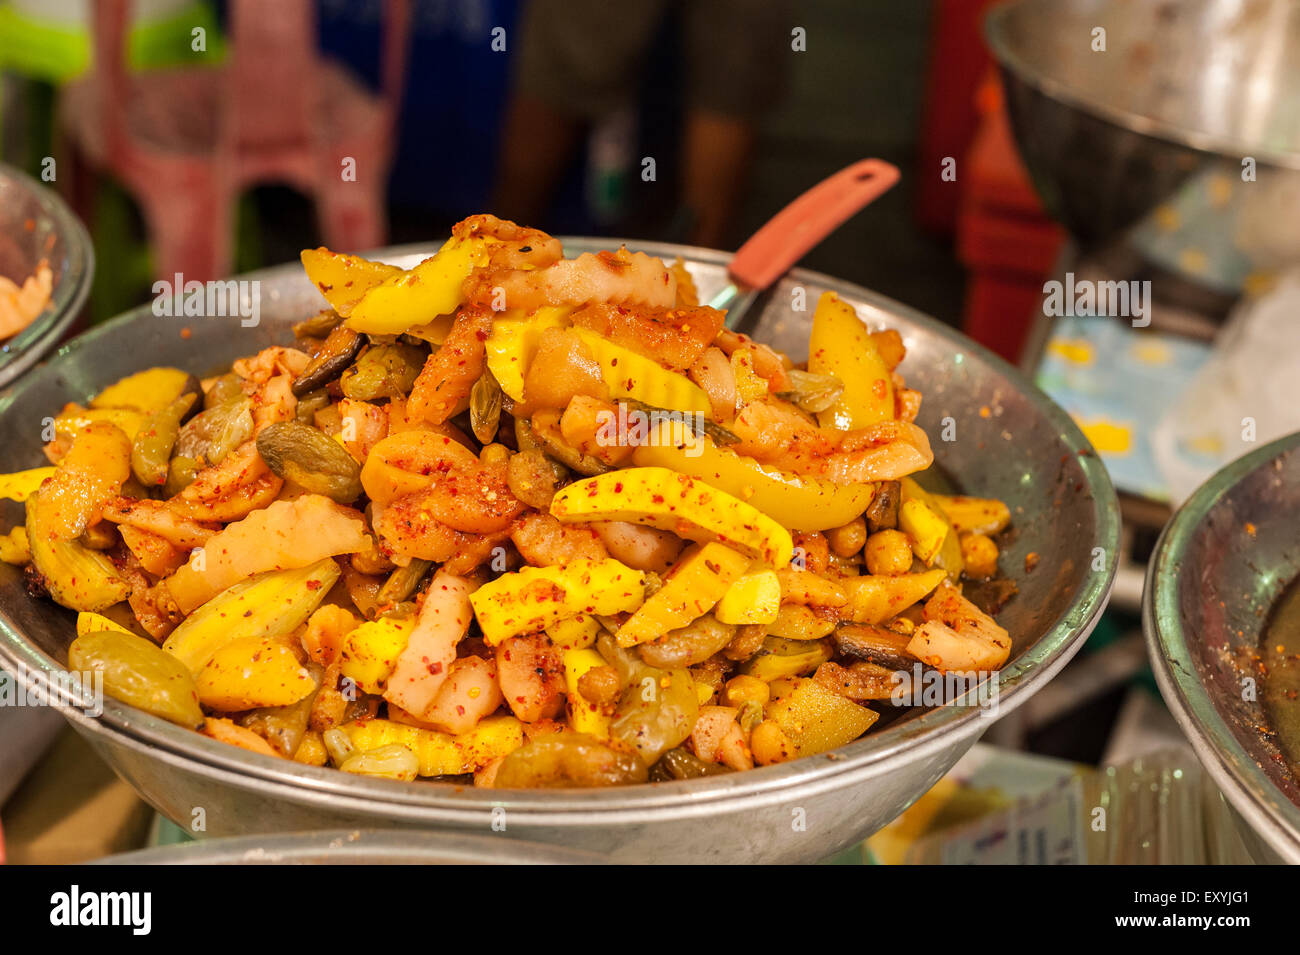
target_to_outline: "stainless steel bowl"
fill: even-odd
[[[1235,242],[1266,266],[1272,257],[1285,261],[1297,251],[1295,239],[1272,235],[1266,219],[1300,196],[1300,4],[1287,0],[1016,0],[993,9],[984,22],[987,41],[1000,67],[1013,129],[1029,173],[1048,211],[1087,247],[1106,243],[1143,221],[1164,203],[1178,207],[1179,190],[1196,179],[1222,175],[1224,184],[1242,186],[1243,157],[1254,158],[1258,180],[1219,207],[1197,207],[1201,220],[1186,244]],[[1105,52],[1093,50],[1093,29],[1105,29]]]
[[[1300,514],[1300,436],[1299,432],[1268,445],[1226,466],[1193,494],[1165,528],[1148,569],[1143,605],[1143,624],[1152,663],[1163,696],[1203,764],[1245,824],[1242,833],[1252,854],[1261,861],[1300,862],[1300,783],[1289,770],[1271,736],[1262,704],[1243,692],[1245,677],[1259,678],[1243,665],[1245,653],[1257,648],[1268,611],[1286,585],[1300,574],[1300,544],[1297,540],[1295,515]]]
[[[208,835],[382,826],[459,829],[493,833],[502,826],[513,837],[607,853],[624,861],[816,861],[878,829],[930,787],[976,740],[991,721],[974,706],[950,706],[912,714],[831,754],[740,774],[601,791],[491,791],[440,783],[404,784],[293,764],[216,743],[109,700],[99,720],[69,710],[69,719],[145,799],[185,828],[202,816]],[[1021,590],[1000,618],[1014,637],[1012,660],[1002,672],[998,713],[1020,704],[1065,664],[1092,630],[1111,586],[1119,529],[1117,501],[1105,470],[1071,420],[1016,370],[938,322],[862,288],[809,272],[794,271],[757,310],[756,336],[798,356],[805,354],[811,312],[791,310],[796,286],[804,289],[809,308],[823,290],[835,290],[869,322],[899,328],[910,352],[902,370],[925,395],[920,422],[935,438],[937,461],[969,491],[1004,498],[1011,506],[1016,533],[1003,552],[1003,564]],[[0,440],[15,467],[40,462],[40,419],[66,400],[81,399],[143,363],[175,365],[205,374],[261,347],[289,339],[288,324],[319,309],[319,296],[296,264],[244,276],[261,284],[261,324],[243,329],[236,319],[168,319],[143,306],[75,340],[61,355],[0,399]],[[18,572],[0,567],[0,660],[40,675],[63,667],[74,615],[26,596]],[[707,299],[725,284],[725,253],[632,241],[629,245],[669,259],[682,255]],[[433,250],[408,247],[377,253],[386,260],[409,267]],[[617,241],[568,240],[569,254],[611,246]],[[1026,556],[1039,554],[1036,570],[1025,572]],[[938,439],[949,418],[951,442]]]
[[[53,292],[46,309],[29,326],[10,339],[0,342],[0,388],[6,386],[53,348],[75,318],[89,293],[94,269],[93,252],[88,235],[79,220],[53,191],[14,168],[0,163],[0,273],[21,285],[44,258],[53,272]]]
[[[575,865],[601,864],[607,860],[593,853],[496,836],[451,832],[422,832],[354,829],[221,838],[153,848],[110,856],[97,863],[108,865]]]

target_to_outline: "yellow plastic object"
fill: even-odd
[[[825,292],[820,298],[814,314],[809,346],[808,370],[815,373],[835,375],[844,385],[844,390],[833,405],[817,416],[823,426],[846,430],[861,428],[894,418],[895,399],[891,374],[870,336],[867,328],[851,305],[843,301],[833,292]]]
[[[745,572],[751,563],[748,557],[722,544],[708,543],[679,561],[662,587],[647,599],[637,611],[617,630],[616,637],[619,646],[626,648],[655,639],[673,630],[684,627],[710,610]]]
[[[714,611],[715,615],[720,622],[733,625],[768,624],[776,620],[779,612],[781,595],[779,580],[774,570],[767,569],[745,574],[733,583],[718,603]]]
[[[245,637],[231,641],[218,649],[195,678],[200,701],[206,706],[223,713],[238,712],[256,708],[286,706],[299,702],[315,688],[315,682],[309,671],[300,664],[292,649],[280,640],[263,637]]]
[[[553,498],[550,512],[561,521],[583,521],[606,520],[632,522],[656,527],[699,542],[717,541],[774,567],[786,567],[793,555],[793,542],[789,531],[753,506],[697,480],[662,467],[635,467],[612,472],[572,483]]]
[[[340,669],[343,675],[351,679],[366,693],[381,694],[385,691],[388,678],[396,667],[398,657],[406,647],[415,625],[415,617],[398,618],[383,617],[364,623],[345,635],[340,650]]]
[[[503,575],[479,588],[470,595],[470,601],[486,642],[493,647],[513,636],[551,628],[560,621],[580,615],[610,615],[637,609],[644,600],[645,574],[611,558],[595,560],[576,560],[564,566],[528,567]]]
[[[463,303],[462,284],[474,267],[486,264],[486,241],[481,239],[463,240],[452,238],[434,255],[408,271],[396,273],[367,291],[355,305],[346,319],[347,325],[356,331],[371,334],[401,334],[411,327],[426,325],[438,316],[451,313]]]
[[[578,681],[587,671],[606,664],[599,653],[591,649],[567,650],[563,655],[568,712],[570,724],[576,732],[588,734],[603,739],[608,739],[610,718],[594,704],[584,699],[578,690]]]
[[[323,247],[301,251],[301,260],[308,277],[338,314],[346,318],[355,306],[368,291],[402,272],[399,267],[367,260],[358,256],[335,252]]]
[[[42,482],[55,473],[55,467],[41,467],[0,475],[0,496],[20,503],[25,502],[30,495],[37,490]]]
[[[711,414],[711,405],[705,392],[687,377],[664,368],[651,358],[612,342],[587,328],[574,328],[576,333],[602,368],[602,379],[609,388],[611,400],[630,398],[658,408],[707,415]]]
[[[775,722],[795,745],[801,756],[813,755],[835,749],[856,739],[868,730],[880,716],[877,712],[849,700],[812,679],[801,679],[791,694],[767,704],[766,715]]]
[[[876,491],[875,484],[840,485],[780,470],[718,446],[707,436],[696,436],[686,429],[663,421],[647,442],[633,450],[633,462],[642,467],[662,467],[690,476],[746,502],[787,528],[804,531],[825,530],[842,526],[860,515],[870,506]]]
[[[512,716],[492,716],[481,720],[470,732],[454,735],[380,719],[348,724],[342,727],[357,750],[363,752],[394,744],[404,746],[415,754],[419,762],[419,776],[459,775],[474,772],[493,760],[518,748],[524,741],[523,724]]]
[[[563,307],[542,307],[529,314],[509,309],[494,320],[492,330],[485,344],[486,363],[504,393],[516,402],[523,401],[524,378],[543,334],[547,329],[563,327],[571,309]]]
[[[847,618],[857,623],[878,624],[886,622],[933,591],[947,575],[941,567],[926,572],[891,576],[877,576],[869,575],[843,578],[840,582],[848,597],[848,604],[841,611]]]

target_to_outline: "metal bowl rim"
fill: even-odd
[[[396,856],[399,862],[417,864],[601,865],[609,861],[596,853],[562,846],[459,831],[419,831],[378,828],[337,828],[223,837],[153,847],[115,854],[89,863],[98,866],[133,865],[237,865],[255,863],[283,865],[314,862],[318,858],[331,863],[356,864],[390,864],[383,856]]]
[[[45,309],[32,323],[0,346],[0,387],[6,386],[39,360],[55,345],[74,320],[90,293],[95,266],[93,246],[85,227],[59,195],[24,172],[6,164],[0,164],[0,175],[11,178],[25,187],[55,224],[58,231],[64,236],[67,249],[67,265]]]
[[[505,806],[551,813],[680,808],[686,803],[701,810],[714,800],[777,794],[793,788],[838,788],[844,775],[872,775],[883,761],[895,758],[908,761],[948,747],[965,735],[979,733],[983,710],[955,701],[853,742],[833,752],[743,772],[699,779],[599,790],[490,790],[443,783],[411,784],[388,780],[347,777],[333,769],[300,765],[223,744],[106,698],[103,717],[95,718],[64,708],[64,715],[86,731],[126,737],[207,767],[333,796],[449,810]],[[787,274],[792,281],[818,285],[901,318],[950,342],[958,352],[973,354],[1003,376],[1053,424],[1061,440],[1075,453],[1091,496],[1097,543],[1109,555],[1118,555],[1120,526],[1118,500],[1107,471],[1073,420],[1015,367],[936,319],[867,289],[811,270],[796,269]],[[999,671],[998,715],[1005,714],[1031,696],[1023,688],[1046,681],[1063,668],[1095,626],[1109,596],[1115,573],[1114,559],[1103,573],[1090,574],[1067,608],[1021,656]],[[689,262],[726,266],[731,253],[681,245],[612,238],[561,237],[567,251],[612,248],[621,243],[668,259],[680,255]],[[29,644],[0,619],[0,662],[42,681],[64,667]],[[75,338],[59,354],[90,346],[149,307],[147,303]],[[390,260],[429,255],[437,246],[416,243],[370,251],[369,257]],[[238,276],[246,280],[262,280],[300,271],[300,264],[289,263]],[[0,414],[8,403],[0,393]]]
[[[1046,5],[1053,0],[1008,0],[989,9],[984,16],[983,27],[984,37],[994,58],[1004,70],[1012,74],[1021,82],[1049,98],[1082,111],[1133,133],[1161,140],[1212,156],[1251,156],[1263,164],[1300,170],[1300,152],[1278,152],[1262,146],[1258,148],[1228,138],[1183,127],[1134,111],[1115,106],[1039,71],[1026,62],[1012,46],[1006,35],[1005,22],[1017,9],[1034,4]]]
[[[1300,431],[1272,442],[1228,464],[1198,488],[1163,529],[1147,569],[1142,605],[1143,629],[1155,677],[1166,702],[1202,762],[1238,812],[1278,850],[1278,838],[1287,840],[1286,852],[1291,862],[1300,862],[1300,808],[1283,794],[1243,747],[1220,714],[1197,672],[1178,613],[1178,574],[1191,541],[1204,519],[1227,491],[1286,452],[1300,448]],[[1263,794],[1276,794],[1279,799],[1269,802]]]

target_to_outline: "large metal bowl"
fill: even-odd
[[[1242,186],[1243,158],[1255,160],[1257,179],[1220,206],[1195,204],[1199,225],[1187,245],[1205,243],[1211,253],[1222,242],[1241,242],[1263,264],[1295,254],[1296,242],[1249,223],[1300,199],[1300,5],[1288,0],[1017,0],[994,8],[984,22],[988,44],[1000,67],[1013,129],[1029,173],[1050,214],[1087,247],[1107,243],[1144,220],[1163,203],[1188,211],[1178,191],[1198,177],[1224,176],[1218,187]],[[1093,50],[1093,30],[1105,30],[1105,52]],[[1249,205],[1248,222],[1239,218]]]
[[[1272,737],[1258,693],[1243,692],[1259,675],[1246,665],[1249,653],[1257,648],[1268,611],[1288,583],[1300,574],[1300,544],[1297,540],[1295,515],[1300,514],[1300,436],[1299,432],[1272,443],[1226,466],[1193,494],[1166,527],[1148,569],[1143,605],[1143,624],[1155,674],[1165,700],[1204,765],[1245,824],[1242,835],[1256,859],[1300,864],[1300,781],[1291,773]]]
[[[88,295],[93,275],[93,252],[88,235],[79,220],[53,191],[11,166],[0,164],[0,273],[21,285],[43,259],[48,262],[54,282],[50,303],[34,321],[11,339],[0,341],[0,389],[9,384],[52,349],[72,323]]]
[[[992,721],[975,706],[949,706],[912,713],[832,754],[739,774],[602,791],[491,791],[440,783],[408,784],[350,776],[249,753],[183,730],[109,700],[99,720],[68,710],[69,719],[145,799],[185,828],[201,816],[210,835],[376,826],[447,828],[491,832],[611,854],[626,861],[816,861],[880,828],[930,787],[978,738]],[[903,372],[925,395],[920,422],[934,436],[938,462],[968,490],[1005,499],[1012,509],[1015,532],[1003,551],[1003,565],[1021,589],[1000,618],[1014,637],[1012,659],[1001,675],[998,714],[1020,704],[1062,668],[1092,630],[1108,595],[1118,548],[1118,504],[1104,468],[1070,418],[1012,367],[930,318],[861,288],[810,272],[794,271],[758,310],[754,335],[798,356],[805,355],[810,311],[793,311],[790,303],[834,289],[869,322],[899,328],[909,349]],[[237,319],[167,319],[143,306],[76,340],[55,360],[0,398],[0,441],[14,467],[40,463],[40,419],[69,399],[83,399],[113,380],[146,364],[171,364],[204,374],[269,344],[288,340],[290,323],[319,309],[319,295],[295,264],[245,276],[260,283],[262,321],[243,329]],[[26,596],[16,570],[0,568],[0,660],[27,667],[35,680],[63,666],[73,629],[73,614]],[[726,255],[715,251],[632,242],[631,247],[687,261],[706,299],[724,285]],[[377,253],[386,260],[409,267],[433,250],[408,247]],[[611,246],[612,241],[568,240],[569,254]],[[1037,569],[1026,573],[1026,557],[1037,553]],[[938,438],[947,421],[949,442]]]
[[[572,849],[489,835],[449,832],[421,832],[386,830],[334,830],[314,832],[256,835],[222,838],[157,847],[114,855],[96,862],[105,865],[568,865],[603,864],[605,857]]]

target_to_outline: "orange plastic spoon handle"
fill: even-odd
[[[892,187],[899,179],[899,170],[891,164],[878,159],[865,159],[851,165],[829,177],[800,196],[769,221],[738,250],[728,269],[732,279],[754,290],[766,289],[841,224]]]

